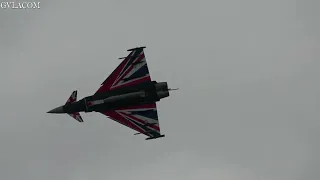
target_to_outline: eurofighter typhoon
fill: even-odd
[[[144,52],[144,47],[138,47],[132,49],[126,50],[130,52],[128,56],[118,59],[123,59],[120,64],[101,85],[99,89],[91,96],[89,96],[77,101],[77,91],[73,91],[71,95],[65,104],[46,113],[68,114],[79,122],[84,122],[79,112],[98,112],[117,122],[138,132],[134,135],[143,134],[147,136],[146,140],[164,137],[165,135],[160,133],[160,129],[157,110],[156,102],[169,96],[169,91],[174,89],[169,89],[167,83],[168,82],[161,82],[151,81],[151,79]]]

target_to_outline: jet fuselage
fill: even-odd
[[[169,96],[169,91],[168,86],[166,82],[161,82],[159,83],[155,81],[147,82],[133,86],[126,87],[101,93],[97,93],[91,96],[86,97],[80,100],[70,104],[66,104],[49,111],[49,113],[67,113],[71,114],[75,112],[90,112],[94,111],[96,112],[100,112],[132,106],[144,104],[148,104],[159,101],[161,99]]]

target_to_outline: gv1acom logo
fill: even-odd
[[[0,5],[1,8],[4,9],[40,9],[40,2],[1,2]]]

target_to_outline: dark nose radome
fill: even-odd
[[[61,106],[56,108],[55,108],[47,112],[48,113],[64,113],[63,110],[63,106]]]

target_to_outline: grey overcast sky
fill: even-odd
[[[320,144],[319,140],[320,118],[320,90],[319,75],[320,41],[319,0],[222,0],[194,1],[100,0],[86,1],[82,0],[54,1],[41,0],[41,10],[0,9],[0,50],[1,56],[0,77],[1,81],[0,100],[0,180],[97,180],[101,179],[124,180],[130,179],[175,180],[213,179],[220,180],[320,180]],[[95,92],[101,83],[120,62],[117,58],[128,55],[127,49],[142,45],[148,46],[145,51],[152,79],[159,81],[168,81],[169,87],[179,87],[180,91],[172,92],[170,97],[161,101],[158,106],[161,129],[167,137],[147,142],[144,136],[133,136],[133,131],[99,114],[81,114],[85,122],[81,124],[66,115],[45,114],[47,111],[65,102],[73,90],[78,90],[78,98],[82,98]]]

